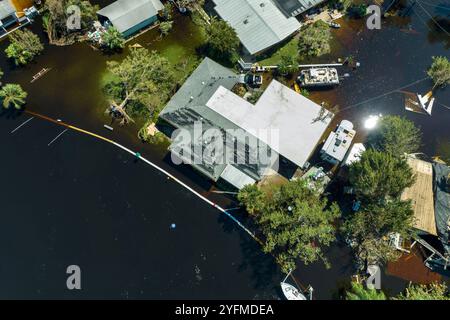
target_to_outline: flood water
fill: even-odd
[[[0,218],[0,298],[68,298],[253,299],[280,299],[279,283],[283,276],[270,256],[262,254],[258,245],[228,219],[170,180],[111,145],[71,131],[64,134],[54,144],[47,145],[64,129],[36,118],[14,133],[9,132],[31,117],[25,114],[12,116],[3,113],[0,119],[0,140],[2,145],[0,198],[2,202]],[[363,139],[365,132],[361,125],[364,118],[370,114],[401,114],[420,125],[424,135],[422,152],[450,158],[450,111],[441,105],[450,105],[450,88],[440,89],[435,92],[436,102],[432,117],[404,111],[402,93],[387,94],[425,77],[433,55],[449,55],[448,40],[434,29],[423,12],[415,7],[408,18],[391,18],[384,20],[381,30],[368,31],[359,21],[343,22],[336,45],[342,55],[353,54],[361,64],[336,90],[311,94],[314,100],[326,100],[342,108],[335,121],[344,118],[354,121],[358,131],[357,139]],[[105,131],[102,125],[111,123],[104,113],[107,104],[102,97],[99,83],[108,59],[120,59],[123,55],[106,56],[83,43],[67,47],[46,46],[45,52],[32,65],[17,69],[1,54],[0,65],[4,72],[3,82],[20,83],[29,94],[27,109],[53,117],[106,136],[139,152],[213,199],[229,207],[237,206],[232,200],[210,193],[211,184],[190,169],[174,167],[167,160],[165,151],[138,141],[137,134],[140,123],[121,128],[115,126],[114,132]],[[354,271],[348,249],[337,243],[327,251],[333,267],[326,271],[322,265],[299,266],[294,276],[300,284],[314,286],[316,299],[333,299]],[[65,269],[72,264],[79,265],[82,271],[82,290],[78,292],[67,291]],[[180,19],[175,25],[173,41],[197,41],[190,22]],[[402,279],[383,275],[383,286],[390,292],[397,292],[406,284]],[[151,49],[159,49],[150,32],[134,41]],[[425,80],[403,90],[425,93],[432,87],[430,80]],[[34,83],[30,83],[32,76],[45,67],[53,70]],[[38,34],[41,28],[37,22],[32,28]],[[7,44],[4,40],[0,45],[2,52]]]

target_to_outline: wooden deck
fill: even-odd
[[[422,254],[419,249],[418,244],[412,248],[412,252],[409,254],[404,254],[395,262],[388,262],[386,273],[403,279],[409,281],[416,283],[425,284],[429,284],[433,282],[440,281],[442,277],[438,274],[432,271],[424,265],[424,258]]]
[[[433,235],[437,236],[434,207],[433,186],[433,172],[431,163],[410,157],[408,157],[407,161],[416,176],[416,181],[412,187],[405,189],[401,197],[402,200],[412,199],[412,206],[414,211],[415,221],[414,226],[418,229]]]
[[[25,15],[24,13],[24,9],[27,8],[29,8],[34,5],[34,1],[32,0],[11,0],[12,3],[16,9],[17,13],[17,14],[19,17],[19,18]]]

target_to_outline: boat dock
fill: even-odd
[[[30,82],[31,83],[35,82],[37,80],[51,70],[51,68],[43,68],[43,69],[36,74],[35,74]]]

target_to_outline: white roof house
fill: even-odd
[[[221,18],[229,23],[235,30],[241,42],[248,52],[253,55],[266,49],[282,41],[291,35],[299,29],[301,25],[295,17],[287,17],[282,12],[271,0],[213,0],[216,5],[215,9]]]
[[[170,148],[173,155],[214,181],[224,180],[239,189],[260,180],[269,172],[278,171],[277,164],[280,156],[298,166],[303,167],[317,146],[334,115],[315,103],[273,79],[255,105],[230,91],[239,80],[239,75],[206,57],[173,97],[160,114],[161,118],[176,128],[180,135],[174,134]],[[214,138],[205,133],[210,130],[215,130]],[[222,156],[223,153],[232,157]]]
[[[205,105],[244,130],[251,133],[266,144],[272,149],[299,167],[303,167],[314,150],[332,119],[334,115],[320,106],[277,81],[273,80],[264,92],[255,105],[250,103],[224,87],[219,87],[215,93]],[[271,130],[269,132],[261,129]]]

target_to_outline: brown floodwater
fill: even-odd
[[[89,288],[79,297],[147,298],[280,298],[278,284],[283,277],[270,256],[263,255],[256,244],[232,223],[182,189],[167,182],[165,178],[101,143],[70,133],[51,149],[46,144],[59,133],[59,129],[35,120],[14,136],[8,133],[27,118],[1,116],[0,137],[8,156],[2,154],[2,168],[12,168],[4,173],[6,184],[0,190],[4,206],[0,233],[2,246],[2,282],[1,297],[73,297],[57,284],[64,275],[63,266],[80,261],[92,274],[86,281]],[[432,116],[414,114],[404,110],[400,88],[424,78],[434,55],[449,56],[448,39],[432,26],[423,12],[416,7],[407,18],[389,18],[383,21],[381,30],[367,30],[361,20],[342,20],[342,29],[334,30],[333,55],[321,57],[317,62],[328,62],[351,54],[362,66],[354,71],[343,67],[339,72],[351,74],[337,89],[311,92],[311,98],[318,102],[325,101],[340,108],[334,123],[344,118],[352,121],[358,130],[357,139],[361,141],[367,133],[361,124],[369,114],[398,114],[409,118],[423,129],[423,153],[450,158],[450,109],[450,88],[435,91],[436,103]],[[94,50],[86,44],[76,44],[68,47],[45,46],[45,52],[27,67],[17,68],[2,55],[0,65],[4,72],[3,82],[20,83],[29,94],[27,109],[57,118],[113,139],[139,152],[216,201],[234,207],[234,200],[208,192],[213,186],[190,168],[173,166],[168,160],[166,150],[138,141],[137,133],[143,121],[123,127],[113,124],[115,131],[104,130],[103,124],[111,124],[111,119],[104,112],[108,104],[101,93],[100,82],[106,68],[106,61],[122,59],[126,53],[109,55]],[[354,269],[348,248],[339,242],[326,251],[333,267],[326,271],[321,264],[299,267],[294,274],[302,285],[312,284],[317,299],[337,297],[340,288],[347,284]],[[195,53],[195,44],[203,42],[189,18],[178,16],[171,35],[162,41],[154,29],[130,42],[163,52],[174,64],[179,63]],[[389,292],[398,292],[406,282],[398,278],[383,274],[383,285]],[[432,87],[431,80],[423,80],[402,90],[424,93]],[[53,69],[31,85],[32,76],[45,67]],[[45,41],[38,19],[32,28]],[[169,231],[167,226],[175,222],[178,226],[176,232]],[[29,275],[18,282],[18,273]],[[5,39],[0,45],[0,51],[8,45]],[[103,5],[112,1],[97,1]],[[236,212],[237,216],[245,219],[241,213]]]

